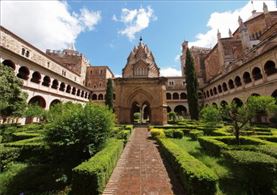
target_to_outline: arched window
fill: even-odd
[[[242,100],[236,97],[237,98],[234,98],[232,102],[234,103],[239,107],[241,107],[243,104]]]
[[[50,104],[50,108],[60,103],[61,103],[61,101],[57,99],[53,100]]]
[[[173,93],[173,98],[174,100],[178,100],[179,98],[179,94],[177,93]]]
[[[222,100],[220,104],[222,108],[223,107],[224,108],[225,107],[227,107],[225,106],[229,104],[224,100]]]
[[[228,85],[224,82],[222,86],[223,87],[223,91],[226,92],[228,90],[227,86]]]
[[[213,101],[212,106],[215,106],[213,107],[218,108],[217,104],[214,102]]]
[[[57,81],[59,80],[54,79],[52,83],[52,84],[51,88],[56,89],[58,89],[59,82]]]
[[[81,97],[84,97],[84,91],[81,92]]]
[[[46,103],[45,99],[41,96],[35,96],[31,98],[28,103],[30,105],[37,105],[41,107],[42,108],[46,108]]]
[[[217,90],[215,86],[213,89],[213,93],[216,95],[217,94]]]
[[[244,72],[243,77],[244,83],[247,84],[251,82],[252,81],[250,75],[250,73],[248,72]]]
[[[214,90],[210,89],[210,95],[213,96],[213,91]]]
[[[31,82],[33,82],[39,84],[41,80],[41,74],[39,72],[35,71],[32,75]]]
[[[230,89],[233,89],[234,88],[234,84],[232,79],[230,79],[228,83]]]
[[[276,70],[275,63],[272,61],[267,61],[265,65],[264,66],[265,74],[266,72],[267,76],[273,75],[273,74],[277,73],[277,68]]]
[[[103,94],[99,94],[98,96],[98,100],[103,100]]]
[[[23,66],[19,68],[19,73],[18,71],[17,77],[22,78],[20,79],[28,80],[29,76],[30,73],[28,68],[24,66]]]
[[[5,60],[1,63],[4,65],[10,67],[11,67],[14,71],[16,67],[14,62],[13,61],[6,59],[8,60]]]
[[[62,82],[60,85],[60,86],[59,90],[62,91],[66,90],[65,89],[65,83]]]
[[[92,95],[92,100],[97,100],[97,95],[95,94]]]
[[[170,93],[166,93],[166,98],[167,100],[171,100],[171,98],[172,98]]]
[[[186,93],[181,93],[180,95],[181,99],[187,99],[187,97]]]
[[[80,89],[78,89],[77,92],[77,96],[80,96]]]
[[[218,92],[221,93],[222,93],[222,89],[221,85],[218,85]]]
[[[238,87],[242,85],[241,80],[239,76],[236,76],[235,79],[235,85]]]
[[[257,80],[262,79],[262,76],[260,68],[256,67],[252,70],[252,75],[254,80]]]
[[[174,110],[175,113],[180,116],[186,116],[187,115],[187,111],[186,107],[182,105],[179,105],[175,107]]]
[[[50,85],[51,80],[49,76],[44,76],[42,84],[44,86],[49,87]]]
[[[69,93],[71,92],[71,86],[69,85],[67,85],[66,92]]]
[[[209,95],[209,91],[206,92],[207,96],[207,97],[211,96]]]
[[[71,94],[72,93],[74,96],[76,93],[76,88],[74,87],[73,86]]]

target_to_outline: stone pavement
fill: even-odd
[[[170,179],[169,175],[162,160],[154,140],[148,139],[149,134],[146,128],[135,128],[123,152],[103,193],[103,195],[168,195],[177,194],[184,195],[183,189],[182,187],[172,173],[173,172],[169,170],[171,178]]]

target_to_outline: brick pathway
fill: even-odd
[[[123,152],[103,193],[103,195],[161,195],[184,194],[182,188],[176,179],[170,173],[171,180],[161,158],[158,150],[155,144],[155,141],[148,139],[148,132],[146,128],[135,128]]]

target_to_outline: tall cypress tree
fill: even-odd
[[[105,103],[109,108],[111,111],[113,108],[113,90],[112,79],[108,79],[107,86],[106,90]]]
[[[199,113],[198,94],[198,84],[196,74],[195,72],[194,61],[190,52],[189,48],[187,48],[186,55],[185,73],[186,79],[186,83],[188,102],[189,110],[191,118],[192,119],[198,120],[199,118]]]

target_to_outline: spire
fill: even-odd
[[[256,11],[254,7],[254,5],[253,0],[251,0],[252,8],[252,15],[255,15]]]
[[[142,40],[142,36],[141,35],[139,40],[140,42],[141,43],[143,39]]]
[[[230,28],[229,29],[229,37],[233,37],[233,35]]]
[[[66,49],[71,50],[75,50],[73,51],[77,50],[75,48],[74,42],[72,42],[68,44],[68,48]]]
[[[238,20],[239,25],[241,25],[243,22],[241,17],[239,15]]]
[[[218,28],[217,34],[217,38],[220,39],[221,39],[221,34]]]
[[[268,7],[266,3],[264,1],[263,4],[263,11],[264,13],[268,13]]]

